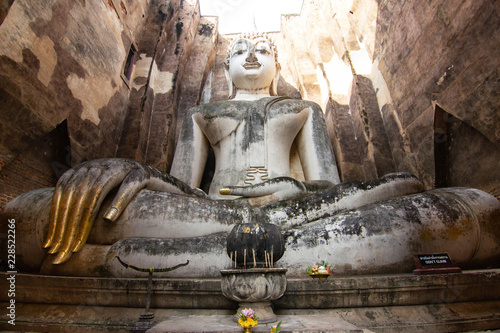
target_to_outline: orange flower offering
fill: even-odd
[[[282,322],[280,321],[277,326],[273,326],[271,329],[271,332],[269,333],[279,333],[281,324]]]
[[[244,318],[239,318],[238,322],[239,326],[244,327],[252,327],[257,325],[258,323],[258,321],[249,317],[245,320],[242,319]]]
[[[244,328],[250,328],[257,325],[258,323],[255,313],[251,308],[248,309],[244,309],[236,314],[239,316],[238,322],[239,326],[243,327]]]

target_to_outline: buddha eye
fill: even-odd
[[[236,50],[233,52],[233,56],[236,55],[241,55],[245,53],[246,51],[247,50],[238,49],[240,50]]]

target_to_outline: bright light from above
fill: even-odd
[[[351,62],[357,75],[370,75],[372,68],[372,63],[367,50],[364,42],[361,42],[358,38],[358,43],[360,46],[360,50],[356,51],[350,51]]]
[[[200,0],[200,10],[202,16],[219,16],[219,34],[227,34],[258,31],[259,32],[276,32],[281,30],[281,14],[300,14],[303,0]]]

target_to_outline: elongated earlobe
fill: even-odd
[[[235,93],[235,88],[233,82],[230,77],[229,74],[229,70],[227,64],[224,68],[224,71],[226,79],[228,86],[228,98],[230,99],[234,97]]]
[[[229,80],[228,85],[229,90],[228,93],[228,98],[230,99],[234,98],[236,89],[235,88],[235,87],[232,80]]]
[[[270,92],[271,96],[278,96],[277,89],[278,84],[279,80],[281,66],[278,62],[276,65],[276,74],[271,84],[271,87]]]

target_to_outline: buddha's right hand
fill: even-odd
[[[198,191],[192,189],[184,183],[168,175],[148,166],[143,165],[135,161],[123,159],[101,159],[82,163],[64,173],[59,180],[54,191],[50,214],[49,230],[44,244],[44,248],[49,248],[49,254],[57,254],[52,263],[57,264],[63,263],[69,259],[72,253],[80,251],[87,240],[93,223],[104,199],[109,192],[121,183],[118,191],[111,205],[104,215],[105,220],[114,221],[118,218],[129,202],[139,190],[146,188],[161,191],[199,195]]]

